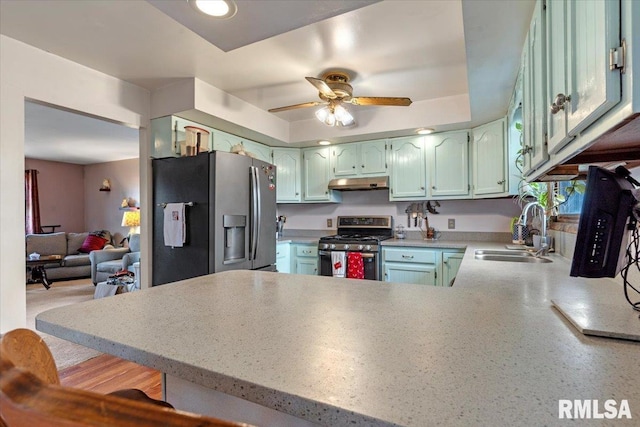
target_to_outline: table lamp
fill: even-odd
[[[133,210],[124,212],[121,225],[124,227],[130,227],[129,234],[130,235],[135,233],[138,226],[140,226],[140,210]]]

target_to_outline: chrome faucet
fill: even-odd
[[[542,224],[541,235],[540,249],[535,253],[535,256],[547,255],[550,249],[548,244],[547,233],[547,221],[545,209],[540,203],[536,202],[531,202],[524,206],[521,218],[522,218],[522,224],[526,226],[528,212],[530,209],[537,206],[541,212],[541,220]]]

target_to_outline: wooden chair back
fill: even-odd
[[[44,340],[35,332],[29,329],[15,329],[4,334],[0,342],[0,350],[3,356],[7,358],[12,362],[14,366],[25,369],[33,374],[45,383],[59,385],[60,381],[56,364],[51,352]]]
[[[176,410],[152,404],[110,395],[104,395],[78,389],[47,383],[27,370],[17,367],[1,352],[0,357],[0,418],[10,427],[63,427],[108,426],[131,427],[155,427],[160,425],[170,427],[247,427],[247,424],[235,423]]]

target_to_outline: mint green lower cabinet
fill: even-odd
[[[291,247],[290,243],[286,242],[287,243],[277,243],[276,250],[276,268],[278,272],[285,273],[291,273]]]
[[[318,254],[317,245],[296,244],[294,247],[294,273],[297,274],[318,275]]]
[[[383,280],[389,282],[419,284],[438,286],[450,286],[458,271],[464,254],[464,249],[437,249],[421,247],[395,246],[385,246],[382,250],[382,267],[384,275]]]
[[[401,263],[385,262],[383,267],[384,273],[384,280],[388,282],[419,284],[437,286],[437,269],[435,265],[431,265],[412,263]]]
[[[449,252],[445,251],[442,255],[442,286],[452,286],[454,280],[461,265],[464,254],[463,252]]]
[[[437,286],[441,284],[438,272],[442,253],[438,250],[412,247],[385,247],[382,251],[384,281],[393,282],[419,284]]]

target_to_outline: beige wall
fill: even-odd
[[[38,169],[38,185],[41,220],[41,225],[61,225],[55,231],[78,232],[85,231],[84,225],[85,207],[84,184],[84,167],[80,165],[60,162],[47,161],[27,158],[25,162],[25,169]]]
[[[89,165],[85,166],[84,192],[85,196],[85,216],[84,220],[87,231],[106,229],[113,233],[118,232],[124,235],[128,234],[129,228],[121,226],[123,211],[119,210],[123,199],[128,198],[134,199],[138,206],[140,201],[139,170],[139,159],[134,159]],[[111,184],[111,192],[98,191],[104,178],[109,179]]]
[[[336,204],[279,204],[277,209],[278,215],[287,215],[287,221],[285,225],[285,236],[287,229],[327,230],[336,227],[336,217],[340,215],[391,215],[394,219],[394,224],[407,226],[407,215],[404,210],[413,202],[389,202],[389,192],[385,190],[342,192],[342,203]],[[520,214],[521,210],[511,198],[497,199],[465,200],[446,200],[440,202],[441,206],[435,209],[440,213],[428,215],[429,224],[439,230],[448,230],[446,221],[450,218],[455,219],[456,225],[455,231],[509,232],[511,218]],[[330,217],[333,221],[333,227],[326,227],[326,221]],[[417,230],[412,224],[411,230]]]
[[[112,232],[128,234],[128,228],[121,226],[123,212],[120,208],[123,198],[133,199],[138,207],[140,199],[139,159],[132,159],[88,165],[81,165],[32,159],[25,159],[25,168],[39,170],[38,179],[42,225],[57,224],[62,226],[55,231],[78,232],[106,229]],[[111,181],[111,192],[99,191],[104,177]]]
[[[24,152],[25,100],[33,100],[106,119],[140,129],[140,158],[149,159],[149,122],[150,95],[147,90],[51,54],[0,34],[0,103],[2,110],[0,119],[0,259],[0,334],[26,325],[24,221],[24,203],[15,202],[24,200]],[[141,161],[140,166],[140,182],[142,206],[150,202],[150,161]],[[143,231],[141,242],[143,256],[150,252],[149,243]],[[143,267],[141,279],[145,287],[148,263]],[[148,220],[143,210],[143,230]]]

